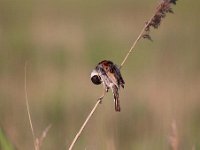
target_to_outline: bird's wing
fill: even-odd
[[[124,85],[125,83],[123,79],[119,69],[116,65],[112,65],[110,73],[111,72],[113,72],[114,76],[117,81],[117,85],[120,86],[121,85],[124,89]]]

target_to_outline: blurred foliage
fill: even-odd
[[[0,148],[3,150],[14,150],[14,149],[11,142],[8,140],[5,134],[0,127]]]
[[[22,150],[33,149],[32,137],[26,110],[24,88],[24,66],[26,61],[28,65],[27,74],[27,88],[33,124],[37,138],[51,122],[52,126],[41,148],[50,150],[59,149],[65,149],[70,143],[101,93],[102,87],[93,85],[90,81],[90,72],[97,63],[104,59],[110,59],[119,65],[145,23],[153,13],[158,2],[154,0],[143,0],[139,1],[129,0],[103,0],[99,1],[87,0],[83,1],[79,0],[27,0],[0,0],[0,123],[5,132],[0,136],[1,141],[9,139],[13,142],[16,148]],[[199,28],[200,24],[199,7],[200,1],[183,1],[179,0],[173,9],[176,14],[169,14],[163,21],[159,29],[151,32],[153,42],[146,40],[141,40],[136,47],[136,53],[130,56],[122,69],[122,74],[126,82],[125,89],[120,92],[122,112],[115,114],[112,93],[108,94],[89,123],[76,145],[74,149],[102,149],[115,150],[119,149],[158,150],[169,150],[168,137],[172,120],[176,120],[182,150],[192,149],[193,145],[198,149],[200,148],[200,133],[199,129],[200,121],[199,96],[200,86],[200,53]],[[4,144],[3,150],[9,149],[9,144]]]

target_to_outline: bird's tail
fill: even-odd
[[[120,112],[121,108],[120,107],[119,95],[118,91],[118,87],[117,86],[113,86],[113,91],[114,99],[115,107],[115,111]]]

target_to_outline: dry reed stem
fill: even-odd
[[[46,137],[47,134],[51,127],[51,124],[46,127],[45,130],[44,130],[39,138],[36,137],[35,134],[33,126],[31,117],[29,104],[28,100],[27,87],[27,74],[26,76],[27,72],[27,63],[26,61],[24,70],[25,72],[25,82],[24,80],[25,94],[26,105],[29,121],[29,122],[32,134],[33,139],[34,147],[35,150],[39,150],[43,142]]]
[[[151,40],[151,38],[149,34],[150,30],[150,27],[156,28],[160,25],[161,19],[165,17],[166,13],[171,13],[173,12],[171,8],[171,4],[176,4],[176,1],[178,0],[162,0],[160,4],[157,6],[156,11],[153,15],[149,20],[149,21],[145,23],[145,25],[142,29],[140,33],[134,42],[130,49],[127,53],[122,62],[119,68],[121,69],[126,61],[138,42],[141,38],[141,37],[146,38],[150,40]],[[79,131],[76,135],[71,144],[69,148],[69,150],[72,150],[73,147],[79,137],[86,125],[89,120],[95,111],[98,105],[100,104],[101,100],[98,100],[90,113],[81,127]]]
[[[26,76],[27,72],[27,61],[25,64],[25,69],[24,67],[25,73],[25,82],[24,80],[25,94],[26,105],[29,121],[29,122],[32,134],[34,144],[35,150],[39,150],[37,147],[37,143],[35,139],[36,139],[35,136],[35,134],[32,122],[30,111],[28,99],[27,88],[27,74]]]
[[[124,58],[119,68],[121,69],[128,58],[131,53],[132,52],[136,52],[134,51],[133,50],[140,39],[145,31],[146,27],[150,24],[151,21],[154,16],[154,14],[152,18],[151,16],[151,18],[146,25],[145,25],[137,38],[128,52]]]
[[[98,100],[90,113],[83,124],[78,132],[72,142],[69,148],[69,150],[73,150],[72,149],[75,143],[80,136],[80,135],[85,127],[87,123],[91,117],[94,113],[98,105],[100,104],[101,100]]]

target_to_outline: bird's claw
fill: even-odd
[[[98,100],[100,101],[100,105],[102,103],[102,99],[105,97],[103,96],[99,97]]]
[[[110,88],[106,87],[105,88],[102,95],[97,99],[100,101],[100,105],[101,104],[104,97],[108,91],[108,89]]]

